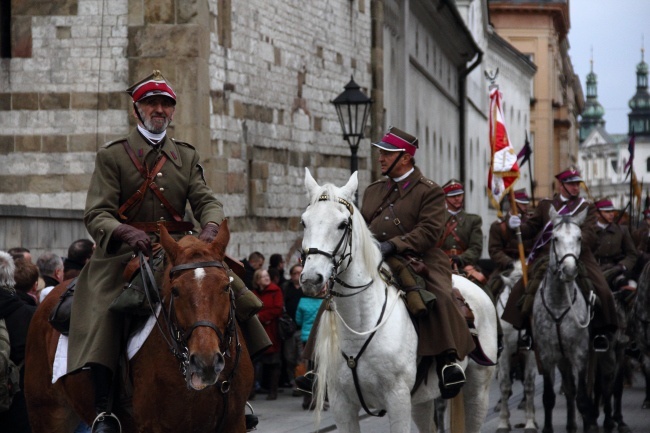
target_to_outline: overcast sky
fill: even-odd
[[[605,110],[606,131],[615,134],[628,134],[629,101],[636,93],[636,66],[640,62],[642,42],[645,47],[645,62],[649,63],[648,49],[650,45],[650,0],[569,0],[571,27],[569,33],[570,55],[574,70],[579,77],[586,99],[586,77],[590,69],[591,49],[593,48],[593,68],[598,80],[598,100]]]

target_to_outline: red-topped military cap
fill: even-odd
[[[387,151],[395,152],[404,151],[412,156],[414,156],[419,146],[417,138],[395,127],[391,126],[388,131],[380,141],[376,143],[372,143],[372,145]]]
[[[176,94],[159,70],[154,70],[152,74],[133,85],[126,90],[127,93],[132,96],[133,102],[137,102],[152,96],[165,96],[173,100],[174,104],[176,103]]]
[[[555,176],[559,181],[564,183],[577,182],[583,182],[580,172],[575,166],[570,166],[570,167],[561,172]]]
[[[528,195],[527,194],[525,189],[519,189],[514,192],[514,197],[516,202],[522,204],[528,204],[530,203],[530,199]]]
[[[446,196],[454,196],[462,194],[464,194],[464,189],[463,185],[459,181],[455,179],[451,179],[444,185],[443,186],[443,190]]]
[[[615,208],[611,200],[607,198],[598,199],[595,203],[596,208],[601,211],[611,211],[615,210]]]

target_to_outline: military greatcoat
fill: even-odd
[[[626,270],[632,270],[636,264],[637,258],[637,252],[628,229],[617,224],[613,223],[602,229],[600,226],[596,226],[596,234],[598,238],[598,246],[594,254],[602,269],[605,270],[615,265],[621,265],[625,266]]]
[[[389,179],[377,181],[370,185],[364,193],[361,212],[374,236],[380,241],[389,241],[394,244],[398,253],[413,252],[422,258],[429,272],[429,276],[426,280],[426,288],[437,296],[435,308],[419,320],[419,335],[418,355],[436,355],[451,349],[456,351],[460,360],[475,348],[465,320],[452,300],[451,291],[451,272],[447,256],[436,245],[443,231],[446,211],[444,201],[444,194],[441,187],[423,176],[419,169],[415,169],[407,178],[397,183]]]
[[[558,194],[552,199],[545,199],[541,201],[531,216],[521,226],[522,238],[527,239],[537,238],[542,235],[543,229],[550,220],[549,211],[552,206],[558,212],[566,205],[570,210],[569,214],[576,215],[587,209],[587,215],[581,226],[582,237],[581,250],[579,261],[584,265],[589,279],[592,283],[601,305],[593,321],[594,327],[611,331],[617,330],[618,324],[612,294],[593,254],[597,246],[597,237],[594,229],[597,221],[595,205],[576,196],[565,203]],[[522,315],[517,305],[525,290],[522,279],[513,288],[503,313],[502,318],[518,329],[524,328],[528,319]],[[549,256],[551,241],[540,247],[536,254],[536,260],[543,256]]]
[[[220,224],[224,218],[223,207],[206,184],[197,151],[191,145],[166,137],[158,149],[152,148],[136,129],[127,137],[107,144],[98,151],[87,197],[84,218],[86,228],[96,243],[96,249],[90,260],[80,273],[75,292],[69,339],[68,371],[73,372],[90,363],[99,363],[115,371],[122,338],[124,317],[108,310],[108,306],[121,292],[123,285],[122,273],[126,262],[132,255],[132,247],[110,238],[114,229],[119,225],[118,210],[122,204],[132,196],[143,182],[143,178],[129,157],[122,143],[126,139],[143,165],[152,168],[160,152],[168,157],[154,182],[178,214],[184,215],[187,202],[191,207],[195,218],[203,226],[210,221]],[[148,222],[171,221],[173,217],[152,191],[148,189],[141,204],[127,213],[130,222]],[[158,241],[153,233],[149,233],[153,241]]]
[[[475,266],[482,253],[483,246],[482,227],[482,220],[479,215],[466,213],[464,210],[460,210],[456,215],[447,212],[446,224],[443,231],[443,235],[447,234],[439,245],[448,256],[456,256],[460,257],[463,267],[470,265]]]

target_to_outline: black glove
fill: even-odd
[[[451,258],[450,259],[453,267],[454,264],[459,269],[463,268],[463,261],[460,256],[455,255],[453,255],[449,257]]]
[[[208,222],[202,229],[200,234],[198,238],[204,242],[211,243],[217,235],[219,227],[216,223]]]
[[[385,241],[380,243],[380,250],[382,254],[382,257],[385,257],[395,252],[396,248],[394,244],[389,241]]]
[[[112,238],[126,243],[133,248],[136,253],[140,251],[146,254],[149,254],[151,250],[151,242],[149,236],[143,231],[127,224],[121,224],[112,231]]]

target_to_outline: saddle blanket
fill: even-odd
[[[160,311],[160,305],[158,305],[155,316],[151,315],[142,327],[130,335],[127,344],[127,350],[128,360],[132,359],[142,346],[156,324],[156,319]],[[54,360],[53,367],[52,383],[55,383],[58,379],[67,374],[68,336],[60,335]]]

